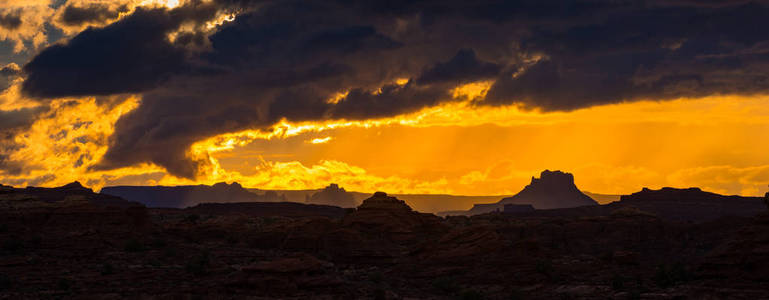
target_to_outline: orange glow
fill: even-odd
[[[51,111],[40,118],[23,134],[16,136],[15,143],[21,146],[10,155],[9,160],[24,162],[31,167],[23,173],[0,175],[5,184],[54,186],[78,179],[90,187],[119,184],[208,184],[237,181],[248,187],[279,189],[302,189],[319,188],[333,182],[353,191],[371,192],[378,190],[399,193],[448,193],[472,195],[514,194],[543,169],[560,169],[574,173],[579,188],[596,193],[631,193],[643,187],[694,186],[721,193],[755,195],[765,193],[769,175],[769,160],[764,150],[769,148],[769,96],[745,97],[723,96],[658,102],[646,101],[599,106],[568,112],[525,111],[515,106],[493,107],[472,104],[488,90],[491,82],[478,82],[457,87],[452,94],[457,101],[395,117],[360,121],[338,120],[293,123],[284,120],[264,131],[254,130],[222,134],[200,141],[191,146],[187,154],[190,159],[203,163],[197,180],[180,179],[166,174],[163,168],[147,164],[106,171],[92,171],[87,168],[101,159],[108,146],[108,139],[118,118],[138,105],[140,100],[135,97],[113,107],[100,107],[92,97],[76,100],[77,105],[66,104],[68,100],[54,100]],[[35,104],[18,95],[18,83],[0,95],[0,107],[4,110],[30,107]]]

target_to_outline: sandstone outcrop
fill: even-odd
[[[329,186],[309,196],[307,196],[305,202],[309,204],[329,205],[342,207],[345,208],[353,208],[357,206],[357,204],[352,193],[348,193],[344,188],[340,188],[337,184],[330,184]]]

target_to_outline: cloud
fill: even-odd
[[[456,84],[460,84],[490,79],[497,76],[501,69],[500,65],[479,61],[475,53],[472,49],[462,49],[450,60],[443,63],[438,63],[423,72],[416,81],[422,84],[428,84],[438,82],[444,82],[448,81]]]
[[[92,3],[84,6],[66,5],[63,9],[60,16],[60,21],[67,26],[79,26],[85,24],[102,24],[107,21],[117,19],[121,13],[127,13],[130,9],[127,5],[123,4],[118,6],[112,7],[103,3]]]
[[[274,162],[262,161],[255,174],[246,178],[241,178],[239,182],[248,186],[256,186],[268,189],[312,189],[321,188],[329,183],[337,183],[349,190],[366,192],[383,191],[390,193],[450,193],[451,191],[448,187],[448,183],[444,178],[433,181],[423,181],[393,176],[386,177],[374,175],[359,167],[353,166],[343,162],[330,160],[323,160],[317,164],[306,166],[299,162]]]
[[[166,41],[167,32],[179,25],[180,20],[175,20],[162,9],[143,9],[139,8],[133,15],[103,29],[88,28],[64,45],[53,45],[44,50],[23,67],[28,76],[21,87],[29,96],[42,97],[104,95],[142,91],[158,85],[172,73],[180,71],[183,66],[183,52]]]
[[[0,91],[4,91],[11,86],[14,80],[20,76],[21,72],[20,67],[14,63],[10,63],[0,69]]]
[[[0,131],[12,129],[17,129],[17,128],[29,125],[34,119],[37,113],[45,110],[41,107],[42,108],[27,108],[15,110],[8,111],[0,110]]]
[[[356,120],[389,117],[455,101],[452,91],[460,85],[478,81],[494,82],[484,96],[471,99],[478,106],[515,106],[546,111],[566,111],[598,105],[648,99],[658,100],[725,94],[766,94],[769,90],[769,42],[762,28],[769,26],[769,7],[764,3],[733,3],[714,6],[691,1],[653,1],[643,5],[615,1],[519,2],[405,1],[401,3],[312,1],[191,1],[175,8],[140,8],[115,23],[81,32],[66,43],[50,46],[25,65],[24,93],[40,98],[142,93],[141,106],[119,119],[108,150],[98,168],[107,169],[154,162],[175,175],[193,179],[206,162],[190,157],[188,150],[194,142],[224,133],[248,130],[267,130],[280,120],[307,121],[335,119]],[[112,9],[88,9],[87,16],[111,16]],[[340,93],[347,95],[334,102],[327,101]],[[236,14],[234,20],[222,21],[227,14]],[[406,84],[397,83],[400,78],[410,79]]]
[[[51,1],[43,0],[29,0],[27,1],[10,1],[0,2],[0,40],[8,41],[13,43],[13,51],[17,53],[29,48],[36,48],[43,45],[48,39],[47,31],[45,25],[55,11],[49,5]]]
[[[4,28],[8,30],[15,30],[19,28],[21,26],[22,22],[20,15],[11,13],[6,13],[8,14],[0,15],[0,27]]]

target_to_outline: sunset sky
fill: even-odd
[[[769,36],[769,2],[684,0],[630,1],[387,1],[113,0],[0,0],[0,183],[17,186],[58,186],[77,180],[87,186],[207,184],[236,181],[247,187],[274,189],[317,189],[334,182],[351,191],[371,192],[497,195],[516,193],[544,168],[572,172],[580,189],[596,193],[628,194],[646,187],[696,187],[725,194],[762,195],[769,190]]]

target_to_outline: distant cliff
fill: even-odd
[[[305,203],[311,204],[328,205],[336,206],[346,208],[352,208],[357,206],[358,204],[353,193],[346,192],[344,188],[340,188],[337,184],[332,183],[327,187],[311,195],[306,195]]]
[[[752,216],[764,210],[760,197],[727,196],[704,191],[698,188],[691,188],[681,189],[666,187],[659,190],[644,188],[639,192],[622,196],[620,201],[614,203],[608,207],[633,207],[653,214],[668,220],[691,221],[703,221],[715,219],[725,216]]]
[[[285,197],[273,191],[269,191],[262,195],[250,192],[237,183],[228,184],[224,183],[218,183],[211,186],[204,185],[184,186],[124,186],[106,187],[102,189],[101,193],[120,197],[127,200],[139,202],[149,207],[183,208],[193,206],[202,203],[222,203],[245,202],[278,202],[285,201]]]
[[[666,187],[658,190],[653,190],[645,188],[638,192],[628,195],[623,195],[619,201],[603,205],[597,205],[568,208],[527,211],[520,211],[512,213],[515,217],[567,217],[612,216],[639,216],[663,219],[667,221],[692,222],[704,222],[716,220],[725,217],[751,217],[766,211],[766,207],[760,197],[726,196],[700,190],[699,188],[688,188],[682,189]]]

